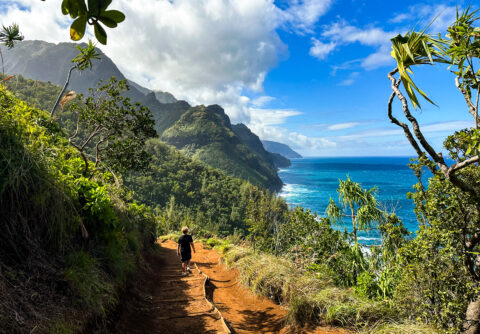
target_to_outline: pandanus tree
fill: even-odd
[[[19,27],[17,24],[13,23],[12,25],[8,26],[2,26],[2,29],[0,31],[0,42],[4,44],[8,49],[12,49],[16,43],[23,40],[24,38],[22,34],[21,35]],[[2,65],[2,74],[3,78],[1,79],[4,79],[5,75],[3,54],[0,47],[0,54]]]
[[[431,249],[433,254],[451,254],[448,259],[454,259],[464,270],[452,270],[452,285],[442,287],[446,290],[439,293],[427,287],[435,278],[436,272],[431,271],[431,277],[425,280],[425,287],[419,295],[424,294],[425,310],[444,323],[448,323],[437,314],[448,313],[456,302],[465,305],[463,324],[458,325],[458,319],[451,319],[451,324],[444,326],[457,326],[458,330],[471,334],[480,332],[480,182],[479,178],[480,144],[479,117],[478,113],[480,86],[480,32],[478,11],[473,11],[468,8],[462,12],[457,11],[456,20],[449,27],[444,37],[439,34],[435,37],[423,31],[418,32],[410,31],[404,36],[399,35],[392,39],[392,54],[397,66],[387,75],[391,83],[392,92],[388,101],[388,116],[391,122],[402,128],[406,137],[418,156],[418,163],[414,169],[419,179],[418,192],[414,197],[418,215],[421,220],[422,225],[417,244],[423,243],[418,252]],[[409,102],[416,108],[421,108],[416,92],[433,104],[427,96],[413,81],[410,75],[418,65],[447,64],[454,77],[455,84],[465,101],[468,112],[473,117],[474,127],[467,129],[461,129],[445,139],[444,146],[453,162],[449,162],[424,136],[419,123],[410,109]],[[424,166],[434,175],[427,190],[424,186],[421,177],[421,171]],[[399,101],[405,121],[399,120],[393,113],[393,101]],[[457,297],[431,297],[436,295],[447,296],[455,296],[461,281],[470,294]],[[419,261],[419,268],[427,267],[424,261],[431,261],[431,256]],[[444,307],[440,312],[427,310],[436,310],[436,304],[444,303]],[[445,268],[443,282],[447,281]],[[408,97],[403,95],[402,86]]]
[[[84,47],[77,45],[76,48],[81,52],[72,60],[73,66],[68,70],[66,81],[54,105],[51,110],[50,115],[54,116],[55,111],[61,101],[70,81],[71,75],[74,70],[81,72],[88,68],[92,69],[92,59],[100,59],[99,54],[96,50],[94,45],[90,40],[88,45]]]
[[[353,258],[351,259],[352,271],[353,276],[351,281],[356,282],[358,275],[366,269],[366,262],[358,243],[358,231],[365,231],[372,227],[373,224],[382,220],[384,216],[382,211],[378,206],[375,196],[376,188],[374,187],[368,190],[362,188],[360,184],[352,181],[348,176],[346,180],[339,180],[339,186],[337,190],[339,197],[340,207],[331,198],[326,210],[327,217],[336,224],[344,224],[344,218],[350,218],[352,226],[352,233],[354,242],[353,247]]]
[[[339,186],[337,190],[341,204],[340,208],[330,197],[330,202],[326,210],[327,216],[336,223],[343,223],[343,218],[351,218],[352,232],[355,246],[358,244],[358,231],[364,231],[372,227],[375,222],[379,222],[383,217],[383,212],[379,207],[375,197],[376,188],[374,187],[368,190],[362,188],[360,184],[352,181],[348,176],[346,180],[339,180]]]

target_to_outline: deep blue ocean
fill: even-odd
[[[418,225],[414,211],[413,201],[407,198],[407,193],[413,191],[412,186],[417,183],[417,179],[408,165],[410,157],[357,157],[315,158],[291,159],[292,165],[288,168],[280,169],[279,176],[285,184],[280,194],[290,206],[301,206],[315,212],[320,216],[324,216],[330,197],[338,203],[338,195],[336,191],[339,183],[339,179],[345,179],[348,175],[352,181],[360,183],[365,188],[377,187],[377,199],[380,203],[382,208],[386,208],[390,212],[395,212],[402,220],[406,228],[413,232],[417,230]],[[366,244],[374,244],[379,242],[379,236],[378,231],[372,231],[359,233],[359,242]],[[345,223],[347,230],[351,232],[351,222],[346,218]],[[345,226],[336,227],[343,231]]]

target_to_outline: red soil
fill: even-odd
[[[148,262],[151,269],[139,276],[138,288],[127,296],[128,300],[120,314],[120,319],[116,328],[117,332],[126,334],[143,333],[226,333],[220,316],[205,298],[203,290],[204,276],[197,270],[193,270],[192,274],[186,277],[181,277],[181,265],[176,253],[177,244],[173,241],[166,241],[161,243],[162,249],[161,254],[150,258]],[[266,298],[257,296],[238,282],[238,271],[229,269],[219,262],[220,256],[215,250],[205,248],[199,243],[194,243],[197,251],[193,256],[192,260],[210,279],[207,288],[207,296],[216,306],[231,328],[233,333],[314,333],[318,334],[329,333],[347,333],[341,329],[327,328],[318,328],[310,330],[286,328],[285,321],[287,310]]]

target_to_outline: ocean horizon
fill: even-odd
[[[284,198],[290,207],[300,206],[304,208],[309,209],[320,217],[324,217],[326,208],[331,198],[338,203],[338,195],[337,190],[340,179],[346,179],[348,175],[352,181],[360,183],[363,188],[369,189],[373,187],[378,188],[376,197],[381,207],[390,212],[396,213],[409,231],[414,232],[418,229],[418,223],[414,210],[413,200],[407,199],[407,193],[414,191],[413,187],[418,181],[413,172],[408,166],[413,157],[405,156],[361,156],[359,157],[310,157],[291,159],[291,166],[287,168],[281,168],[278,173],[284,184],[279,195]],[[359,233],[359,242],[366,244],[377,244],[380,240],[379,231],[373,230]],[[335,228],[351,232],[351,222],[345,219],[345,224]]]

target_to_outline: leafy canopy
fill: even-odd
[[[117,25],[125,20],[125,15],[121,12],[117,10],[107,10],[112,1],[113,0],[88,0],[88,4],[83,0],[63,0],[61,7],[62,13],[65,15],[69,15],[74,20],[70,28],[70,36],[72,40],[77,41],[82,39],[85,33],[87,23],[94,26],[94,30],[95,36],[100,43],[106,45],[107,43],[107,33],[100,23],[110,28],[115,28]]]

